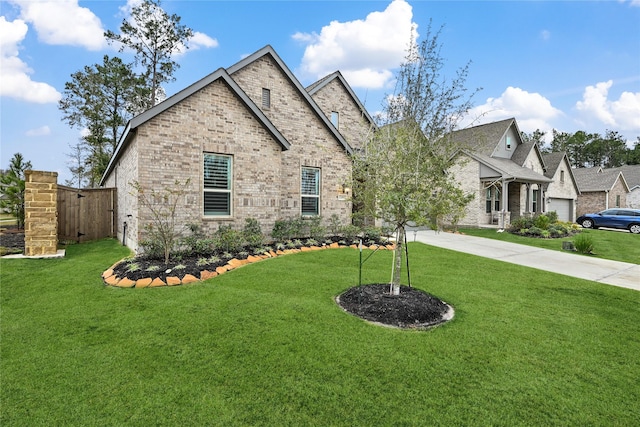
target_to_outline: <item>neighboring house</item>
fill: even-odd
[[[373,124],[360,102],[338,72],[305,89],[270,45],[226,69],[219,69],[144,113],[129,122],[101,181],[101,186],[117,188],[118,206],[117,210],[118,238],[137,251],[146,226],[152,223],[150,212],[140,206],[130,183],[136,182],[147,191],[174,188],[175,180],[190,181],[184,186],[186,207],[178,210],[178,224],[199,224],[205,233],[212,233],[222,225],[230,225],[241,230],[247,218],[257,218],[264,233],[269,233],[277,219],[320,215],[326,219],[335,214],[346,224],[350,221],[352,207],[347,193],[352,171],[351,154],[359,139]]]
[[[577,215],[578,216],[588,213],[595,213],[606,209],[627,206],[626,198],[629,191],[629,187],[621,171],[612,169],[608,170],[601,167],[595,167],[591,168],[579,168],[573,169],[573,173],[576,179],[580,193],[578,198]]]
[[[509,119],[456,131],[451,136],[452,142],[461,146],[456,165],[451,171],[465,193],[475,194],[475,198],[467,207],[465,216],[457,223],[461,225],[476,226],[495,224],[503,228],[508,226],[510,222],[522,216],[528,216],[545,211],[545,199],[544,190],[553,180],[545,176],[545,164],[541,153],[536,143],[523,143],[515,118]]]
[[[631,208],[640,209],[640,165],[627,165],[616,168],[607,169],[610,171],[621,171],[630,191],[626,196],[626,207]]]
[[[544,175],[553,180],[545,187],[546,203],[546,212],[556,211],[560,221],[574,222],[577,217],[576,214],[577,203],[579,192],[577,182],[573,174],[570,162],[565,152],[556,152],[542,155],[546,168]]]

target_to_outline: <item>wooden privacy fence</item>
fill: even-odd
[[[58,241],[74,241],[81,242],[95,240],[106,237],[116,237],[116,188],[85,189],[81,190],[63,186],[58,186],[58,197],[57,201],[58,217]]]

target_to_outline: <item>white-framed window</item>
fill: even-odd
[[[532,189],[532,212],[538,212],[538,201],[539,191],[538,189],[534,189],[533,191]]]
[[[270,108],[271,103],[270,100],[270,90],[265,88],[263,88],[262,91],[262,107],[265,108]]]
[[[339,112],[333,111],[331,113],[331,121],[335,128],[338,129],[339,129]]]
[[[204,153],[203,193],[204,203],[204,216],[231,216],[232,212],[232,157],[227,155]]]
[[[318,216],[320,213],[320,169],[307,167],[302,167],[301,174],[301,212],[302,216]]]
[[[510,136],[506,136],[506,149],[509,150],[511,149],[511,138]]]
[[[565,171],[563,170],[561,170],[560,177],[560,182],[563,183],[565,182]]]

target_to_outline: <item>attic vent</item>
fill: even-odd
[[[335,111],[332,111],[331,114],[331,120],[332,124],[337,128],[335,129],[339,129],[339,113]]]
[[[265,108],[270,108],[270,90],[265,88],[263,88],[262,91],[262,107]]]

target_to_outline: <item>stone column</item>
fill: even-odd
[[[57,172],[47,172],[30,170],[25,172],[25,256],[57,255],[57,230],[58,226],[57,215]]]

